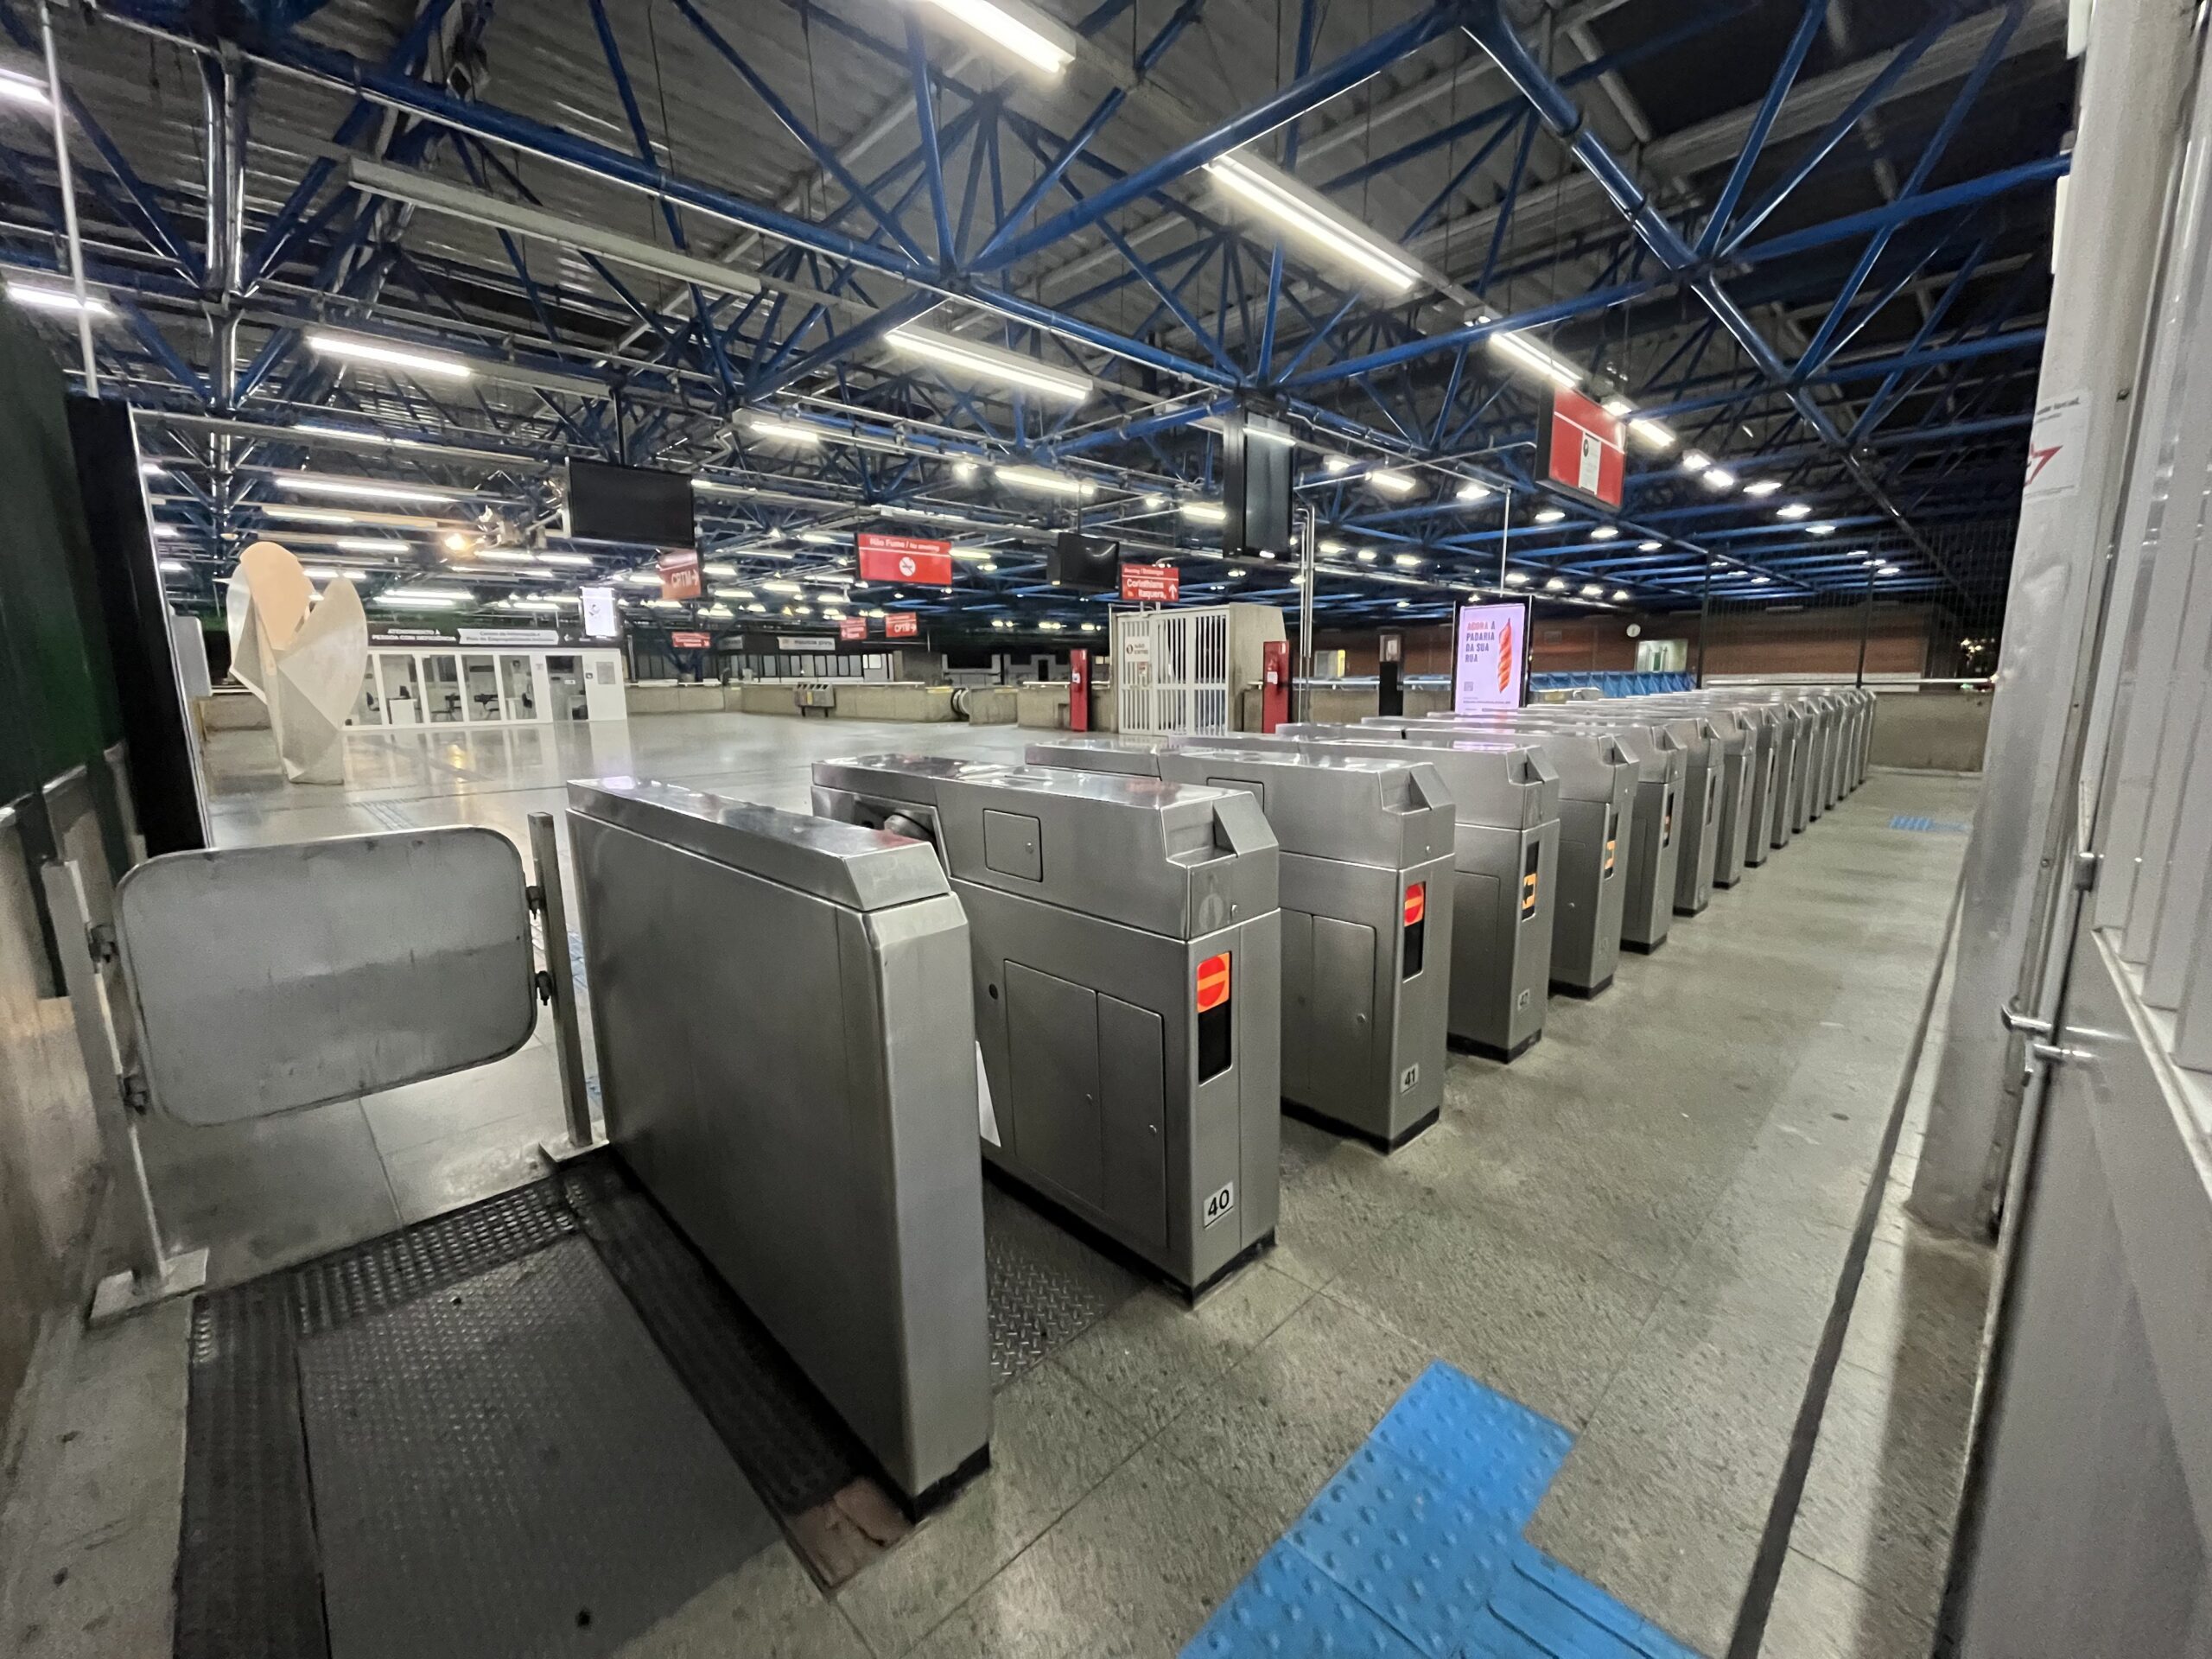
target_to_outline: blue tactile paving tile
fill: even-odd
[[[1305,1656],[1376,1656],[1378,1659],[1696,1659],[1691,1650],[1530,1545],[1521,1535],[1573,1443],[1567,1431],[1441,1363],[1431,1364],[1185,1649],[1185,1659],[1305,1659]]]

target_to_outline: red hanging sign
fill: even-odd
[[[893,612],[887,616],[885,631],[887,638],[917,638],[918,632],[918,618],[915,613],[908,612]]]
[[[700,598],[703,592],[701,555],[695,549],[663,551],[658,558],[658,570],[660,579],[662,598],[671,600],[690,600]]]
[[[1167,563],[1146,565],[1124,563],[1120,567],[1121,599],[1128,603],[1175,603],[1179,594],[1179,575],[1178,566]]]
[[[1567,388],[1557,388],[1552,392],[1549,409],[1539,426],[1538,471],[1543,480],[1605,505],[1619,508],[1623,499],[1625,429],[1623,422],[1605,411],[1599,404]]]
[[[865,532],[857,537],[860,577],[866,582],[950,587],[953,582],[951,545],[949,542]]]
[[[671,633],[671,644],[676,649],[692,650],[708,650],[713,647],[713,637],[708,632],[679,631]]]
[[[842,640],[849,641],[864,640],[868,633],[866,619],[859,617],[848,617],[841,620],[839,623],[839,636]]]

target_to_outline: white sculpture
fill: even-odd
[[[284,774],[289,782],[344,783],[342,725],[358,694],[367,658],[367,627],[360,601],[350,582],[338,577],[327,582],[319,602],[299,561],[281,544],[263,540],[246,547],[230,581],[226,607],[234,675],[267,706]]]

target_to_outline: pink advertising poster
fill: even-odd
[[[1456,634],[1453,711],[1463,714],[1520,707],[1522,703],[1528,645],[1528,607],[1521,602],[1464,606],[1459,613]]]

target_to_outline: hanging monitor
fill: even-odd
[[[1289,430],[1258,416],[1230,417],[1224,423],[1224,552],[1233,556],[1265,551],[1283,556],[1292,551],[1292,489],[1296,451]]]
[[[694,489],[689,474],[584,460],[569,461],[565,534],[573,539],[620,543],[652,547],[695,548]]]
[[[1121,553],[1119,543],[1070,531],[1059,532],[1047,554],[1046,573],[1049,584],[1077,592],[1107,592],[1118,590]]]
[[[1567,387],[1554,388],[1538,424],[1537,470],[1541,480],[1616,510],[1622,505],[1624,475],[1624,424],[1597,403]]]

